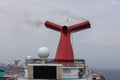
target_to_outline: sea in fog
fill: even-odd
[[[120,69],[96,69],[94,70],[98,72],[102,72],[102,73],[105,78],[105,80],[120,80]]]

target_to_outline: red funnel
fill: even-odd
[[[71,32],[75,31],[79,31],[85,29],[90,28],[90,24],[89,21],[87,21],[77,24],[70,26],[63,26],[47,21],[46,20],[45,25],[48,29],[49,28],[56,30],[60,32],[61,32],[61,36],[59,42],[59,43],[56,54],[55,60],[74,60],[74,56],[73,49],[72,47],[70,38]]]

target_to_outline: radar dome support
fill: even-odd
[[[55,60],[74,60],[74,55],[72,46],[70,38],[71,32],[75,31],[79,31],[85,29],[90,28],[90,24],[89,21],[87,21],[80,23],[70,26],[63,26],[53,23],[49,21],[46,21],[45,24],[46,27],[57,31],[61,32],[61,34],[58,46],[55,58]]]

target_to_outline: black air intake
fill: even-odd
[[[66,32],[68,29],[68,27],[67,26],[63,26],[62,29],[62,31]]]

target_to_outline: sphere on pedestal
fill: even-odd
[[[40,48],[39,48],[38,52],[38,56],[41,58],[47,58],[49,55],[49,49],[46,47],[42,47]]]

